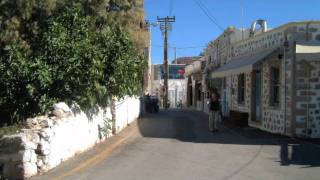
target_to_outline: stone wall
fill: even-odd
[[[242,57],[251,55],[258,54],[269,49],[279,48],[276,55],[282,55],[283,57],[274,57],[281,65],[281,71],[280,104],[278,107],[272,107],[269,102],[270,94],[270,88],[269,69],[272,62],[264,61],[263,66],[261,70],[263,74],[262,101],[262,123],[251,122],[252,96],[252,73],[246,73],[246,79],[245,104],[238,104],[238,75],[227,75],[227,92],[230,92],[230,98],[228,98],[230,110],[232,110],[249,113],[249,125],[274,133],[284,134],[289,136],[320,137],[320,131],[319,100],[320,86],[318,81],[320,80],[319,68],[317,64],[312,63],[314,68],[311,73],[309,78],[303,77],[299,78],[300,68],[295,61],[296,52],[294,47],[296,41],[315,41],[320,42],[320,21],[306,21],[304,22],[294,22],[283,25],[263,33],[261,33],[249,38],[241,39],[237,41],[232,41],[233,33],[229,34],[231,39],[227,39],[228,35],[224,33],[216,39],[212,45],[207,49],[212,61],[210,63],[215,66],[208,68],[213,71],[219,66]],[[288,42],[288,46],[285,51],[284,44],[286,39]],[[309,90],[304,89],[308,84]],[[228,56],[225,62],[225,56]]]
[[[243,112],[250,113],[251,101],[251,84],[252,82],[251,77],[251,73],[245,73],[245,97],[244,104],[239,104],[238,101],[238,75],[232,75],[231,78],[231,85],[230,82],[228,83],[227,88],[231,87],[231,90],[228,92],[231,92],[231,110]]]
[[[296,94],[295,115],[296,127],[295,132],[297,136],[301,137],[305,137],[320,138],[320,61],[308,61],[310,62],[302,61],[298,61],[296,68],[297,68],[296,75]]]
[[[28,129],[23,129],[21,133],[10,136],[6,136],[0,139],[0,175],[13,179],[28,177],[45,172],[57,166],[62,162],[85,151],[109,137],[112,136],[112,117],[110,108],[103,108],[97,107],[85,112],[81,111],[76,105],[69,109],[64,103],[58,103],[65,105],[65,109],[55,109],[53,115],[41,116],[27,120]],[[140,111],[140,103],[138,98],[128,98],[116,102],[115,111],[115,122],[116,132],[120,131],[131,122],[138,118]]]
[[[273,57],[273,58],[268,59],[263,63],[262,68],[262,124],[261,129],[262,129],[269,132],[281,134],[284,133],[285,128],[284,127],[285,122],[284,113],[284,104],[285,90],[283,84],[284,86],[284,70],[283,65],[281,60],[277,59],[277,57]],[[272,106],[270,102],[271,94],[271,75],[270,70],[272,66],[278,67],[280,70],[280,84],[281,84],[279,92],[280,94],[280,102],[277,106]]]

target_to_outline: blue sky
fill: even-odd
[[[196,1],[201,1],[209,11],[209,12],[220,26],[224,29],[231,25],[237,27],[250,27],[252,22],[257,19],[263,19],[267,20],[269,28],[273,28],[286,23],[294,21],[311,20],[320,20],[320,0],[145,0],[145,7],[146,19],[156,23],[157,16],[164,17],[170,15],[176,17],[176,21],[173,25],[173,29],[169,35],[169,46],[181,48],[188,47],[196,47],[198,48],[178,49],[177,52],[177,57],[190,56],[198,55],[202,50],[205,45],[216,37],[222,32],[204,13],[197,4]],[[154,64],[163,63],[163,37],[158,27],[153,27],[152,30],[152,60]],[[169,52],[169,57],[170,63],[174,58],[174,52],[172,47]],[[244,10],[243,17],[242,15],[241,6]]]

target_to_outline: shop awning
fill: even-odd
[[[266,58],[278,49],[279,48],[273,48],[251,56],[245,56],[235,59],[233,59],[228,63],[224,65],[212,72],[210,76],[211,78],[215,78],[224,77],[230,75],[243,73],[248,72],[252,72],[250,71],[254,70],[254,65],[255,65],[261,61]]]
[[[299,60],[314,61],[320,61],[320,42],[318,41],[307,41],[303,42],[297,42],[296,45],[296,57],[299,62]]]

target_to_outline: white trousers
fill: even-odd
[[[215,129],[218,129],[219,113],[219,111],[209,111],[209,130],[212,131]]]

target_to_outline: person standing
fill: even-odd
[[[220,96],[217,91],[216,89],[213,89],[210,94],[209,107],[209,129],[211,132],[215,132],[218,131],[219,112],[220,108],[220,104],[219,102]]]

